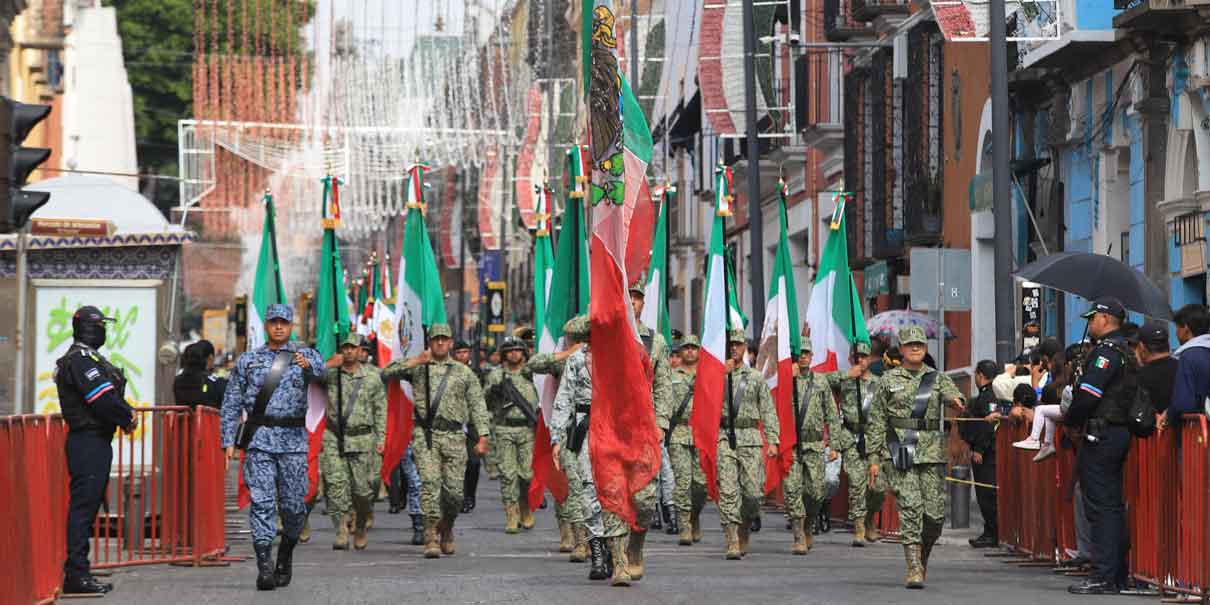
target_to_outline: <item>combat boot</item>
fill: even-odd
[[[586,528],[581,524],[573,523],[571,527],[574,541],[574,547],[569,556],[569,561],[575,563],[581,563],[587,560],[589,555],[589,548]]]
[[[366,548],[368,544],[369,517],[357,514],[353,537],[353,545],[356,550],[362,550]]]
[[[455,555],[456,549],[453,534],[454,516],[447,516],[439,523],[440,543],[440,547],[442,555]]]
[[[332,546],[333,550],[346,550],[348,547],[349,532],[347,518],[345,515],[333,515],[332,519],[336,534],[334,542]]]
[[[794,538],[794,542],[792,548],[792,554],[799,555],[805,555],[808,551],[807,538],[804,529],[804,519],[800,518],[795,518],[790,520]]]
[[[367,530],[372,528],[374,524],[374,514],[372,509],[368,509],[365,515],[365,527]]]
[[[725,556],[727,560],[738,560],[742,558],[741,550],[739,546],[738,531],[738,524],[728,524],[724,526],[724,532],[726,543],[726,554]]]
[[[751,528],[750,523],[741,522],[737,529],[738,546],[742,557],[748,555],[748,549],[750,540]]]
[[[558,522],[560,535],[559,552],[564,553],[569,553],[573,550],[574,544],[574,538],[570,523],[564,520]]]
[[[277,555],[277,559],[274,573],[275,581],[277,587],[285,587],[289,585],[292,579],[292,557],[295,547],[298,543],[296,539],[291,539],[283,536],[280,541]]]
[[[643,550],[646,534],[648,532],[637,532],[631,531],[628,536],[626,546],[627,572],[632,581],[638,581],[642,579],[645,573]]]
[[[591,557],[589,580],[602,580],[608,578],[611,574],[606,565],[606,552],[602,538],[594,537],[588,540]]]
[[[606,539],[613,566],[612,580],[611,582],[613,586],[629,586],[633,580],[629,573],[629,566],[627,558],[627,551],[625,543],[625,537],[611,537]]]
[[[298,539],[300,543],[308,543],[311,538],[311,530],[310,525],[309,514],[304,517],[304,523]],[[280,527],[280,521],[279,524]]]
[[[432,559],[439,558],[441,554],[441,549],[438,540],[438,533],[437,529],[438,519],[431,517],[426,517],[424,520],[424,557]]]
[[[257,589],[263,591],[270,590],[274,590],[277,586],[272,558],[272,544],[254,545],[258,573],[256,581],[256,585]]]
[[[875,524],[873,518],[875,513],[871,512],[866,514],[865,519],[865,540],[870,543],[875,543],[881,540],[882,537]]]
[[[942,533],[943,527],[943,522],[932,520],[926,517],[924,520],[922,534],[921,557],[922,578],[927,580],[928,564],[932,550]]]
[[[529,530],[534,528],[536,522],[531,509],[530,508],[527,502],[520,505],[519,512],[520,510],[520,525],[522,529]]]
[[[675,506],[666,507],[667,515],[667,519],[665,533],[668,535],[676,535],[680,533],[679,512]]]
[[[412,537],[410,543],[413,545],[422,545],[425,543],[424,526],[421,516],[416,514],[411,516],[412,522]]]
[[[866,529],[865,520],[862,516],[854,520],[854,536],[852,542],[852,547],[864,547],[865,543]]]
[[[648,525],[648,529],[653,529],[658,530],[663,528],[667,518],[667,509],[661,502],[657,501],[656,504],[656,512]]]
[[[924,583],[923,570],[921,560],[921,545],[917,544],[904,544],[904,549],[906,564],[905,587],[909,589],[920,589],[924,588]]]
[[[700,542],[703,536],[700,520],[700,509],[692,512],[690,519],[692,528],[691,532],[692,542],[696,543]]]
[[[505,509],[506,517],[505,534],[516,534],[520,531],[519,526],[520,512],[517,504],[506,504]]]
[[[687,512],[678,512],[678,519],[680,526],[678,536],[678,544],[682,546],[688,546],[692,545],[694,541],[693,536],[693,528],[692,515]]]

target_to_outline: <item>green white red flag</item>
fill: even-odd
[[[668,248],[668,206],[675,200],[676,186],[668,185],[656,188],[656,196],[661,202],[651,247],[650,262],[644,296],[646,303],[640,318],[643,324],[656,333],[662,334],[666,343],[672,344],[671,327],[668,314],[667,294]]]
[[[807,315],[815,364],[811,370],[824,372],[847,369],[850,365],[850,351],[853,344],[860,342],[868,344],[870,340],[866,326],[860,300],[849,266],[846,232],[844,220],[844,208],[847,195],[839,194],[829,227],[828,236],[822,253],[816,278],[808,304]]]
[[[269,304],[287,304],[281,277],[276,243],[275,210],[272,194],[266,193],[264,197],[264,218],[261,242],[252,293],[252,303],[248,308],[247,335],[247,350],[254,350],[264,345],[266,341],[263,318]]]

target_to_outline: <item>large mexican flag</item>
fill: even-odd
[[[287,304],[281,277],[279,261],[276,243],[275,208],[272,195],[267,193],[264,197],[264,218],[261,242],[254,280],[251,303],[248,307],[247,328],[247,350],[254,350],[264,345],[266,340],[263,318],[269,304]]]
[[[847,252],[847,242],[844,218],[845,195],[837,195],[837,203],[830,222],[830,227],[807,310],[807,319],[810,329],[815,364],[811,370],[825,372],[849,368],[850,349],[855,342],[870,342],[859,297],[851,274]]]

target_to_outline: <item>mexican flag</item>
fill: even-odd
[[[378,366],[383,369],[392,359],[393,350],[396,346],[396,334],[394,316],[394,309],[386,303],[387,297],[383,290],[389,290],[389,254],[386,262],[380,267],[378,263],[374,262],[374,287],[372,291],[372,309],[368,322],[373,340],[377,350],[376,355]]]
[[[406,189],[407,211],[395,310],[396,339],[392,353],[393,360],[407,358],[420,354],[425,348],[425,330],[434,324],[446,323],[447,319],[437,263],[424,221],[424,174],[429,168],[421,163],[410,167]],[[413,426],[413,400],[410,384],[393,380],[388,386],[388,411],[386,444],[381,474],[384,481],[388,480],[391,470],[400,462],[410,440]]]
[[[276,243],[275,212],[272,194],[264,195],[264,219],[261,243],[254,280],[251,304],[247,307],[247,350],[254,350],[264,345],[266,340],[263,318],[268,306],[272,304],[287,304],[282,281]]]
[[[793,367],[801,346],[797,304],[787,233],[786,186],[782,180],[779,184],[779,238],[771,279],[766,315],[759,346],[756,367],[761,370],[772,393],[779,420],[781,438],[777,458],[766,458],[766,471],[765,492],[770,493],[790,471],[797,439],[797,428],[795,424]]]
[[[837,195],[837,203],[830,222],[830,227],[807,310],[807,319],[810,329],[815,364],[812,371],[825,372],[848,369],[850,352],[853,343],[870,341],[865,322],[860,300],[849,266],[844,216],[845,194]]]
[[[709,497],[717,501],[717,458],[718,436],[724,395],[725,371],[724,364],[727,358],[727,331],[732,326],[729,300],[728,283],[726,270],[724,219],[731,214],[731,169],[720,165],[716,171],[715,188],[715,212],[708,255],[704,313],[699,362],[695,382],[693,408],[689,422],[698,451]]]
[[[668,205],[673,202],[677,187],[669,185],[657,188],[657,196],[661,199],[661,203],[652,244],[650,266],[644,297],[647,302],[640,317],[641,322],[654,332],[662,334],[667,344],[672,345],[671,327],[668,315],[666,286],[667,282],[668,248],[667,234],[668,230]]]

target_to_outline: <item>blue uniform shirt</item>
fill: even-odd
[[[240,356],[229,378],[221,409],[221,444],[223,448],[233,445],[236,430],[245,413],[251,414],[258,393],[277,353],[266,345]],[[310,370],[305,371],[293,361],[284,373],[265,410],[265,416],[287,418],[305,416],[308,410],[307,383],[321,379],[324,371],[324,361],[316,350],[292,341],[286,345],[285,350],[301,352],[310,364]],[[260,427],[248,448],[271,453],[304,453],[308,451],[308,439],[305,427]]]

